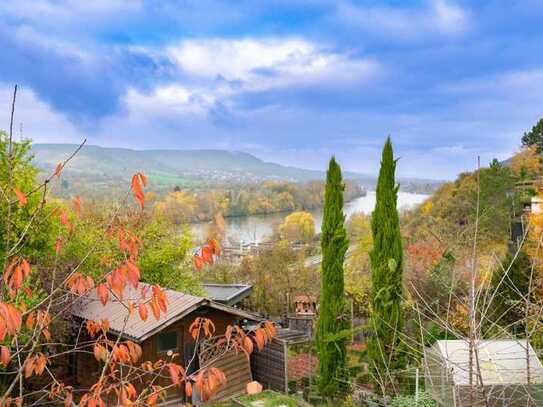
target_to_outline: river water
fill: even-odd
[[[255,242],[260,242],[266,237],[271,235],[278,224],[282,223],[288,213],[276,213],[264,215],[254,215],[238,217],[231,217],[225,218],[226,226],[226,241],[233,243],[239,243],[241,240],[246,243]],[[373,211],[376,200],[375,191],[368,191],[366,196],[357,198],[345,204],[344,211],[347,219],[353,214],[359,212],[369,214]],[[418,194],[403,192],[398,192],[398,209],[409,209],[423,202],[429,196],[424,194]],[[205,232],[205,223],[197,223],[191,225],[194,237],[196,241],[203,239]],[[310,211],[314,217],[316,230],[320,231],[322,220],[322,208],[318,208]]]

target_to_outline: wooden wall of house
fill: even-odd
[[[160,355],[157,351],[157,338],[160,333],[174,330],[181,333],[178,337],[178,355],[173,361],[184,366],[191,356],[186,352],[194,349],[194,340],[187,330],[196,317],[203,317],[211,319],[216,327],[215,335],[223,335],[228,325],[232,325],[238,323],[238,317],[226,312],[206,307],[201,307],[184,318],[161,330],[140,344],[142,347],[142,361],[155,361],[161,359],[167,360],[167,354]],[[92,346],[90,346],[85,353],[78,353],[75,369],[76,373],[75,383],[78,387],[85,388],[90,388],[96,381],[101,370],[101,365],[95,360],[92,350]],[[169,392],[169,397],[183,397],[183,391],[181,389]],[[171,384],[165,371],[162,384],[167,385]],[[198,358],[196,357],[196,362],[195,369],[198,368]],[[141,388],[142,385],[135,383],[135,386]]]
[[[206,365],[206,367],[215,367],[221,370],[226,375],[226,383],[210,400],[219,400],[225,398],[239,395],[245,393],[247,384],[253,380],[252,378],[250,362],[247,356],[244,352],[237,352],[233,350],[226,354]]]
[[[282,392],[288,392],[288,380],[287,363],[288,363],[287,344],[282,341],[274,339],[261,351],[255,350],[251,356],[251,367],[253,375],[253,379],[261,383],[266,389],[270,389]]]

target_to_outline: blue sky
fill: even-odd
[[[52,0],[8,1],[0,3],[0,105],[0,127],[7,128],[10,95],[14,82],[21,86],[16,118],[17,132],[38,142],[78,142],[87,137],[89,144],[143,148],[215,148],[248,151],[265,160],[322,170],[333,153],[345,169],[374,174],[378,169],[380,148],[389,133],[400,159],[399,175],[447,179],[474,167],[478,154],[484,163],[495,157],[506,158],[519,148],[521,134],[532,126],[543,114],[543,0],[457,1],[450,0],[394,1],[249,0],[227,1]]]

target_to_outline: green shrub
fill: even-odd
[[[426,393],[419,394],[418,402],[416,402],[414,395],[404,396],[397,397],[393,399],[390,405],[392,407],[436,407],[437,403]]]

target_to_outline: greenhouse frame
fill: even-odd
[[[543,367],[531,345],[525,340],[478,340],[475,345],[475,351],[473,379],[474,386],[470,386],[469,373],[469,342],[464,340],[438,340],[432,346],[425,349],[424,365],[426,390],[437,401],[440,406],[452,406],[456,407],[471,406],[509,407],[543,405]]]

